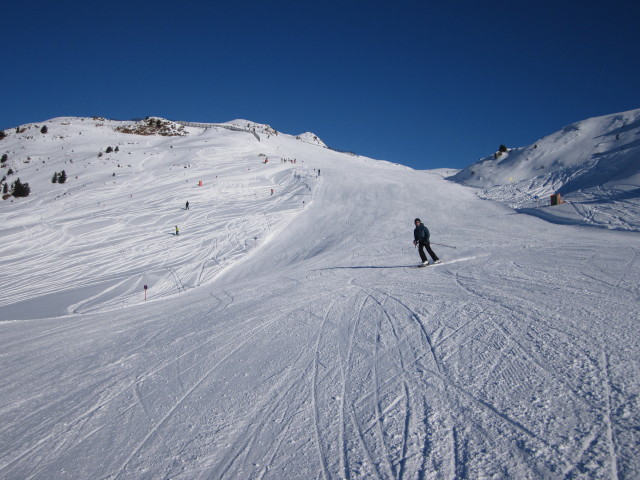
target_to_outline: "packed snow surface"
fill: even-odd
[[[0,261],[3,283],[0,299],[0,479],[149,479],[166,478],[319,479],[638,478],[640,474],[640,315],[640,216],[631,208],[624,221],[633,229],[584,227],[579,215],[553,223],[478,197],[477,189],[444,180],[444,171],[426,172],[329,150],[311,133],[297,138],[254,123],[247,130],[165,123],[151,124],[63,117],[11,131],[0,142],[0,152],[9,154],[5,167],[31,186],[31,196],[1,202]],[[432,247],[445,263],[421,269],[413,243],[413,219],[419,216],[431,231]],[[51,183],[54,173],[66,170],[65,184]],[[123,126],[149,135],[116,132]]]

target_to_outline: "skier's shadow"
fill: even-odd
[[[316,269],[315,271],[331,270],[342,269],[388,269],[407,268],[411,268],[416,267],[415,263],[414,265],[396,265],[382,266],[378,265],[360,266],[347,266],[331,267],[320,269]]]

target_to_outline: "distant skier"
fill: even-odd
[[[186,208],[184,209],[189,210],[189,201],[187,201],[186,204]]]
[[[177,225],[175,227],[175,235],[178,236],[179,236],[179,229]]]
[[[416,218],[414,222],[415,224],[414,235],[414,239],[413,244],[418,246],[419,253],[422,261],[425,266],[429,264],[426,254],[424,252],[423,248],[426,248],[427,251],[432,258],[434,263],[440,263],[440,260],[430,247],[430,233],[427,227],[423,224],[419,218]]]

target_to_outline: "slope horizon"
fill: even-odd
[[[264,126],[295,136],[309,133],[320,138],[323,138],[312,131],[306,130],[297,132],[285,132],[269,123],[258,122],[244,118],[236,118],[220,121],[204,121],[193,119],[177,118],[167,118],[155,115],[148,115],[144,117],[135,117],[127,119],[106,117],[101,115],[81,116],[71,116],[63,115],[39,121],[31,121],[5,128],[0,130],[5,131],[66,119],[77,119],[84,118],[103,119],[118,122],[137,122],[151,118],[156,118],[186,125],[208,125],[213,126],[227,124],[255,125]],[[559,126],[558,132],[564,131],[568,128],[580,129],[580,124],[599,119],[607,119],[613,117],[622,117],[640,112],[640,108],[614,113],[608,113],[603,115],[590,117],[586,119],[575,119],[569,123]],[[485,156],[474,162],[470,162],[466,165],[455,167],[446,164],[426,169],[428,170],[447,169],[469,171],[476,165],[486,163],[491,157]],[[549,135],[548,133],[528,144],[514,145],[507,147],[510,151],[536,147],[537,144]],[[340,152],[345,152],[367,157],[349,149],[336,148],[324,141],[324,146]],[[377,158],[377,160],[389,161],[413,168],[411,165],[383,158]],[[462,182],[468,185],[481,186],[477,182],[473,183],[467,181],[469,176]],[[499,150],[488,151],[492,157]],[[502,176],[507,178],[506,173]]]

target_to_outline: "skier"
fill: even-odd
[[[177,224],[175,227],[175,235],[178,236],[179,236],[179,230]]]
[[[189,210],[189,203],[187,200],[186,204],[186,208],[184,209]]]
[[[423,249],[424,247],[432,258],[434,264],[441,263],[441,262],[430,246],[429,237],[430,239],[430,234],[428,228],[423,224],[419,218],[415,219],[414,239],[413,244],[418,246],[419,253],[424,266],[430,265]]]

